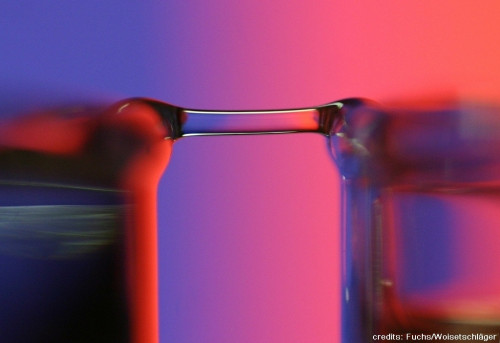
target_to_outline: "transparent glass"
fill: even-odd
[[[350,108],[343,116],[343,123],[330,138],[331,147],[343,177],[344,234],[343,247],[344,262],[343,289],[344,316],[343,342],[368,342],[376,339],[373,335],[385,335],[385,339],[412,341],[422,340],[459,342],[464,341],[498,341],[500,329],[500,285],[497,271],[499,260],[500,154],[497,149],[500,142],[500,113],[497,107],[477,104],[457,102],[430,106],[418,105],[394,108],[385,108],[368,103]]]

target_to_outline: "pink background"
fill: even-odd
[[[210,1],[130,1],[47,3],[24,1],[0,4],[0,88],[5,95],[18,86],[42,89],[53,97],[83,94],[117,99],[130,96],[150,96],[185,107],[243,109],[314,106],[344,97],[361,96],[383,101],[405,98],[448,95],[492,101],[500,98],[500,51],[498,47],[500,6],[497,1],[383,2],[304,1],[276,0],[267,2],[214,0]],[[313,135],[186,139],[175,143],[173,157],[159,187],[159,300],[161,342],[336,342],[339,334],[339,179],[327,151],[325,138]],[[42,96],[33,96],[32,101],[43,102]]]

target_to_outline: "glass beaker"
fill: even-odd
[[[0,126],[0,325],[1,342],[154,342],[157,336],[155,319],[156,297],[154,261],[156,256],[154,217],[149,216],[154,209],[152,188],[169,156],[171,142],[162,138],[168,135],[155,111],[139,104],[125,108],[120,107],[86,106],[72,105],[25,114],[21,113],[2,122]]]
[[[345,109],[342,123],[330,136],[332,151],[343,176],[344,235],[343,244],[344,269],[343,282],[343,342],[365,342],[383,340],[418,341],[497,341],[500,333],[500,291],[498,273],[500,226],[500,154],[497,149],[500,142],[500,120],[498,107],[471,103],[450,102],[439,104],[388,108],[369,103],[360,103]]]

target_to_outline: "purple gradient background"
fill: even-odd
[[[361,96],[382,100],[433,94],[451,94],[483,99],[499,99],[500,49],[492,49],[500,32],[498,21],[500,6],[494,2],[483,3],[448,1],[436,3],[379,2],[303,1],[274,0],[260,4],[253,1],[121,1],[43,2],[26,0],[0,3],[0,88],[5,104],[17,98],[9,95],[16,90],[37,89],[30,101],[44,103],[44,97],[63,99],[77,95],[115,99],[131,96],[150,96],[185,107],[243,109],[313,106],[348,96]],[[173,157],[159,188],[160,342],[336,342],[339,334],[339,177],[328,155],[325,138],[313,135],[201,138],[183,139],[175,144]]]

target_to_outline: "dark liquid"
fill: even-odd
[[[30,160],[40,162],[37,166],[22,160],[25,153],[11,151],[0,155],[4,177],[0,187],[0,330],[2,342],[129,342],[129,317],[125,269],[124,232],[126,208],[123,194],[116,189],[92,189],[87,186],[92,183],[66,172],[75,164],[70,158],[60,158],[59,168],[53,156],[38,154],[30,154]],[[44,170],[43,162],[48,160],[51,172]],[[65,178],[73,183],[60,183]],[[8,153],[8,164],[3,158]]]
[[[95,191],[12,185],[2,185],[0,189],[2,196],[0,211],[0,297],[0,331],[4,342],[128,342],[129,323],[126,293],[123,234],[123,206],[117,194],[104,194]]]

